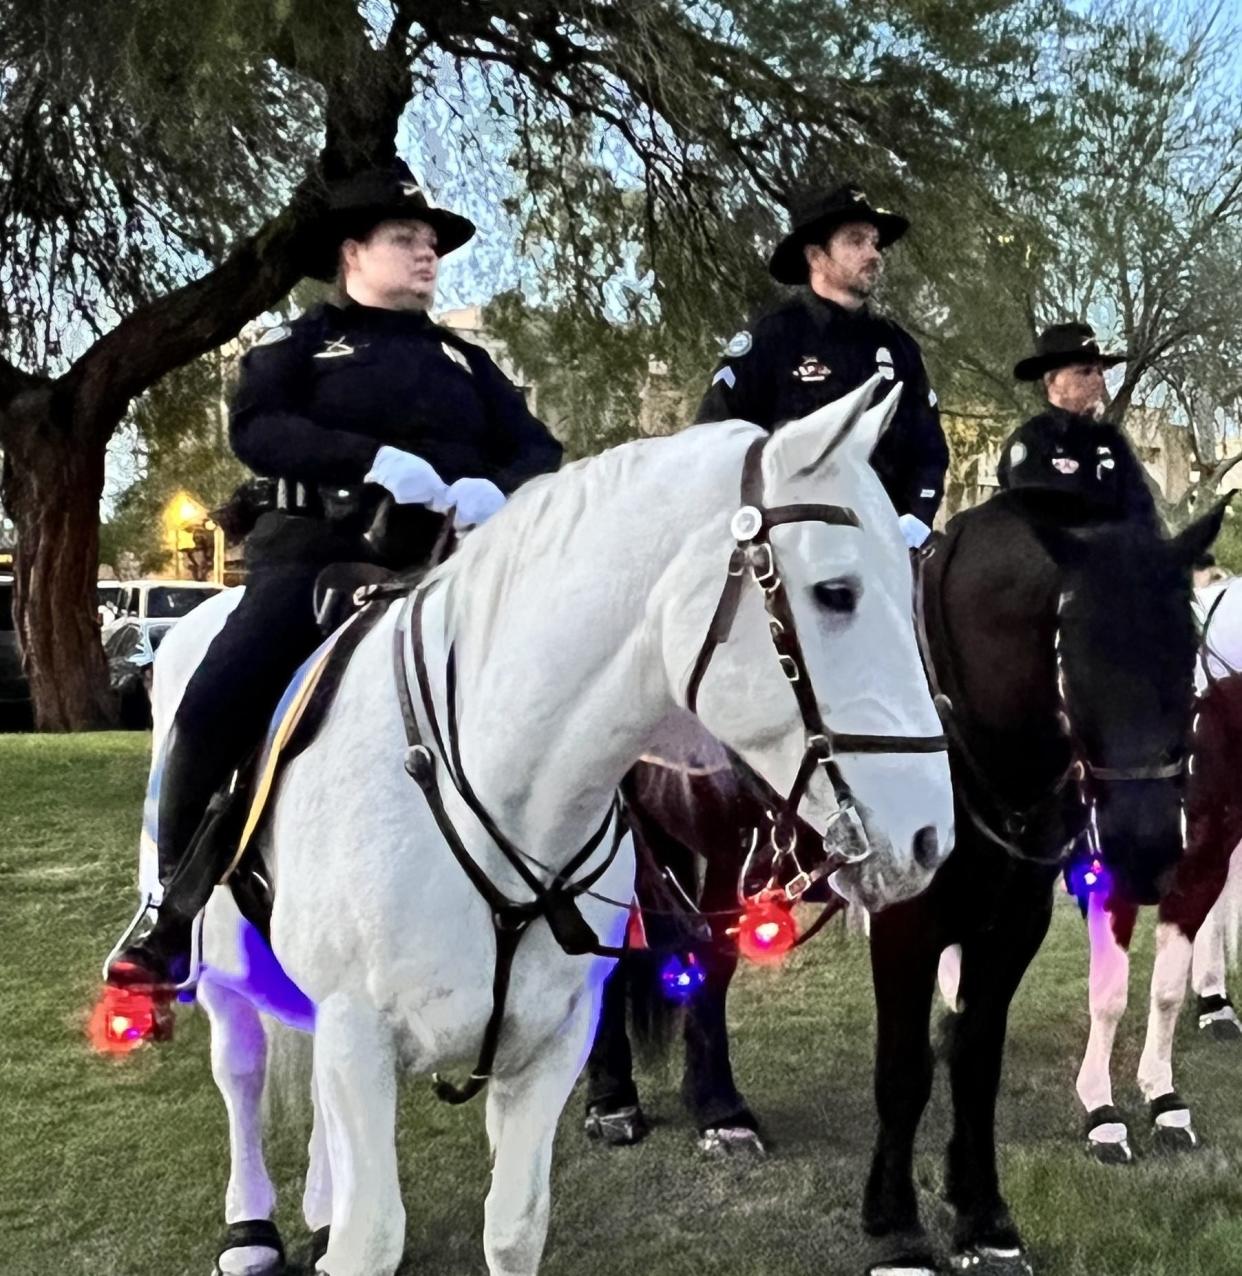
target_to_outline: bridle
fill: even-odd
[[[725,583],[687,682],[686,707],[696,715],[699,690],[717,649],[729,639],[748,577],[759,586],[780,668],[794,692],[804,731],[804,752],[789,794],[781,795],[732,749],[725,747],[739,777],[764,806],[771,824],[770,837],[775,854],[774,866],[795,851],[798,809],[817,770],[822,768],[831,783],[838,807],[823,837],[828,859],[810,875],[800,867],[784,893],[794,900],[816,880],[845,865],[860,862],[872,853],[865,827],[837,760],[841,754],[942,752],[948,749],[946,735],[920,736],[858,734],[833,731],[824,720],[797,632],[796,622],[770,537],[774,527],[801,522],[860,528],[860,519],[852,509],[839,505],[807,503],[768,507],[763,502],[762,453],[770,435],[755,440],[746,451],[741,478],[741,504],[729,524],[735,545],[729,559]],[[829,845],[829,837],[838,823],[845,823],[847,846]]]

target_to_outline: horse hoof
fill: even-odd
[[[1127,1165],[1133,1162],[1134,1156],[1128,1140],[1128,1128],[1120,1112],[1109,1104],[1090,1111],[1086,1119],[1086,1144],[1088,1152],[1099,1163],[1107,1165]]]
[[[1164,1155],[1177,1155],[1196,1150],[1200,1145],[1199,1138],[1190,1126],[1171,1126],[1158,1124],[1153,1126],[1151,1144],[1153,1153]]]
[[[222,1251],[213,1268],[213,1276],[278,1276],[285,1271],[285,1262],[280,1252],[265,1246],[237,1246]]]
[[[973,1276],[1033,1276],[1033,1269],[1022,1247],[998,1247],[978,1245],[956,1251],[950,1258],[950,1270],[954,1272],[969,1273]]]
[[[267,1219],[254,1219],[229,1223],[222,1246],[218,1253],[212,1276],[278,1276],[285,1271],[285,1257],[283,1245],[275,1225]]]
[[[589,1109],[583,1126],[588,1138],[612,1147],[632,1146],[640,1142],[649,1132],[649,1127],[640,1106],[630,1105],[609,1113]]]
[[[873,1260],[865,1270],[866,1276],[942,1276],[943,1268],[938,1264],[926,1236],[918,1233],[895,1233],[875,1241],[872,1248]]]
[[[766,1158],[766,1148],[755,1130],[745,1126],[729,1127],[705,1128],[698,1141],[700,1153],[718,1159],[741,1158],[748,1157],[758,1159]]]
[[[1229,998],[1218,994],[1198,998],[1198,1026],[1200,1031],[1208,1033],[1212,1040],[1227,1043],[1235,1043],[1242,1039],[1242,1024]]]
[[[1087,1151],[1099,1164],[1111,1166],[1131,1165],[1135,1158],[1127,1138],[1123,1138],[1117,1141],[1104,1141],[1092,1139],[1087,1140]]]

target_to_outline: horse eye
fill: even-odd
[[[861,589],[856,582],[838,579],[818,582],[813,587],[813,593],[817,604],[826,610],[838,614],[849,615],[855,611]]]

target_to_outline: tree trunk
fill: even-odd
[[[97,622],[98,510],[103,487],[105,440],[88,442],[64,420],[57,420],[57,397],[47,385],[21,395],[5,407],[3,492],[4,504],[17,529],[14,600],[14,618],[33,698],[36,729],[47,731],[94,730],[114,725],[115,713]]]

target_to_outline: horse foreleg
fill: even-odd
[[[1033,870],[1026,881],[1016,881],[1003,908],[1012,923],[969,936],[963,944],[960,1001],[962,1008],[952,1036],[949,1054],[950,1087],[953,1105],[953,1131],[947,1155],[946,1195],[957,1212],[952,1267],[963,1270],[981,1266],[990,1271],[1030,1273],[1021,1239],[1000,1189],[995,1146],[995,1114],[1002,1070],[1009,1006],[1024,974],[1045,935],[1051,915],[1051,882]]]
[[[639,1142],[648,1132],[633,1075],[633,1057],[627,1028],[628,964],[623,958],[605,981],[599,1020],[587,1064],[586,1113],[584,1128],[588,1136],[612,1146],[628,1146]]]
[[[198,986],[198,1000],[207,1013],[211,1030],[211,1060],[213,1076],[223,1098],[228,1118],[230,1144],[230,1170],[226,1194],[225,1217],[229,1226],[216,1264],[222,1276],[258,1276],[283,1270],[283,1255],[278,1236],[270,1222],[275,1206],[275,1191],[263,1158],[262,1098],[267,1064],[267,1041],[260,1014],[242,994],[217,984],[206,973]]]
[[[580,1071],[595,1017],[592,996],[583,995],[560,1031],[517,1073],[495,1075],[488,1086],[486,1126],[493,1153],[492,1183],[485,1202],[484,1248],[490,1276],[535,1276],[546,1240],[550,1202],[549,1188],[553,1143],[558,1120]]]
[[[347,993],[333,993],[318,1007],[314,1043],[314,1082],[325,1122],[333,1191],[331,1227],[328,1249],[315,1268],[339,1276],[391,1276],[398,1266],[404,1245],[405,1214],[400,1195],[395,1145],[396,1057],[392,1031],[375,1007]]]
[[[1101,891],[1089,895],[1087,920],[1090,946],[1089,1003],[1091,1022],[1089,1038],[1076,1083],[1077,1092],[1086,1112],[1086,1134],[1089,1150],[1104,1164],[1128,1163],[1133,1159],[1125,1121],[1113,1105],[1111,1078],[1111,1056],[1118,1025],[1126,1009],[1128,997],[1129,956],[1118,932],[1127,942],[1133,925],[1133,910],[1118,925]]]
[[[918,1125],[930,1095],[934,1065],[928,1033],[939,949],[932,935],[930,912],[923,899],[888,908],[872,918],[870,952],[877,1011],[877,1039],[874,1081],[879,1127],[863,1203],[863,1225],[876,1242],[870,1272],[935,1271],[934,1255],[920,1219],[913,1176],[913,1148]]]
[[[1192,1126],[1189,1108],[1173,1089],[1172,1058],[1174,1031],[1184,999],[1192,961],[1193,946],[1186,934],[1173,923],[1161,922],[1157,927],[1147,1034],[1138,1069],[1138,1084],[1149,1105],[1155,1146],[1161,1150],[1189,1150],[1197,1146],[1198,1140]]]

